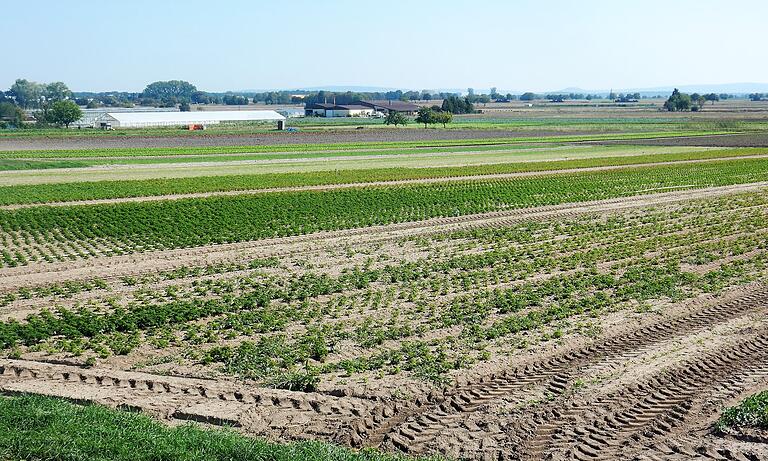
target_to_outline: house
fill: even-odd
[[[358,103],[361,105],[373,109],[374,111],[382,113],[397,112],[409,115],[413,115],[419,110],[420,106],[408,102],[387,100],[381,101],[369,100],[365,100]]]
[[[373,108],[359,104],[338,104],[317,103],[313,104],[309,104],[305,106],[305,115],[308,116],[331,117],[369,117],[373,115],[375,111]]]

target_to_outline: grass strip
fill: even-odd
[[[162,460],[211,461],[260,460],[283,461],[404,461],[409,458],[367,450],[359,452],[319,442],[305,442],[278,444],[261,439],[249,438],[229,429],[207,429],[191,424],[174,427],[167,427],[145,415],[115,410],[95,405],[80,406],[59,399],[37,396],[18,396],[14,397],[0,397],[0,459],[9,460],[94,461],[99,460],[122,461]]]

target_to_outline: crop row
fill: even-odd
[[[506,228],[456,232],[409,244],[423,245],[424,256],[414,260],[369,259],[365,264],[345,264],[346,255],[333,256],[343,267],[338,275],[277,267],[276,260],[258,260],[249,265],[211,266],[161,275],[160,280],[179,280],[179,286],[164,286],[164,291],[138,290],[134,300],[126,305],[82,306],[45,311],[22,320],[0,323],[0,342],[5,346],[83,354],[90,350],[100,355],[126,354],[144,342],[159,348],[182,346],[186,360],[220,366],[226,372],[281,387],[307,390],[315,387],[321,375],[409,372],[415,377],[442,383],[447,372],[487,358],[502,343],[525,347],[526,341],[559,337],[579,318],[598,317],[603,312],[665,298],[679,299],[749,281],[765,273],[768,224],[765,209],[768,199],[762,194],[746,194],[662,210],[605,218],[583,217],[573,220],[519,224]],[[705,257],[700,275],[685,271],[681,265],[701,251],[712,252],[720,265]],[[233,277],[189,281],[185,278],[237,271]]]
[[[178,147],[174,148],[140,148],[27,151],[0,151],[0,158],[28,158],[32,159],[55,158],[77,158],[123,156],[143,156],[242,153],[312,151],[337,150],[382,149],[470,146],[486,146],[490,145],[576,142],[586,141],[627,140],[668,137],[685,137],[728,134],[732,131],[717,130],[711,131],[686,131],[600,134],[579,135],[509,137],[451,140],[408,141],[386,142],[331,143],[311,144],[282,144],[247,146]],[[178,129],[173,134],[178,135]]]
[[[638,165],[649,163],[715,159],[767,154],[768,149],[754,148],[699,151],[568,160],[494,164],[457,167],[411,168],[394,168],[326,171],[298,173],[218,176],[188,178],[81,182],[55,184],[21,185],[0,187],[0,205],[9,205],[133,197],[212,192],[253,190],[274,188],[340,184],[455,177],[474,175],[502,174],[609,166]]]
[[[187,247],[216,243],[234,242],[331,230],[352,228],[536,206],[604,199],[670,190],[755,182],[768,179],[768,159],[746,159],[681,165],[668,165],[586,173],[580,173],[502,180],[319,191],[307,191],[155,202],[59,207],[40,207],[0,212],[0,239],[7,245],[11,234],[18,251],[51,240],[88,242],[96,239],[118,245],[125,251]]]

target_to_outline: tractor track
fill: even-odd
[[[689,419],[694,419],[693,407],[709,396],[706,391],[721,389],[736,393],[745,376],[759,375],[764,381],[768,375],[768,332],[764,331],[749,336],[733,345],[685,362],[642,383],[633,385],[607,396],[554,410],[554,417],[539,425],[526,445],[526,458],[541,459],[547,454],[554,458],[552,451],[561,457],[580,460],[620,459],[636,445],[646,446],[649,451],[662,452],[675,449],[659,446],[679,429],[690,423]]]
[[[430,444],[440,437],[443,430],[460,421],[467,415],[486,407],[497,400],[518,394],[526,394],[534,387],[551,396],[560,396],[570,388],[574,377],[583,366],[606,360],[621,360],[628,353],[655,343],[678,336],[684,336],[698,329],[703,329],[755,311],[755,307],[768,305],[768,288],[761,286],[752,293],[722,302],[718,302],[696,311],[653,323],[635,330],[599,341],[590,345],[515,370],[505,371],[496,376],[481,377],[477,382],[456,388],[421,408],[413,408],[408,412],[398,414],[374,428],[367,434],[366,445],[392,447],[408,453],[418,454],[430,452]]]

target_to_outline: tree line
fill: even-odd
[[[68,126],[82,116],[81,108],[71,99],[73,94],[64,82],[39,83],[23,79],[17,79],[9,90],[0,94],[0,122],[4,126],[11,125],[21,127],[24,119],[24,113],[22,109],[34,110],[34,118],[39,126],[53,125]]]
[[[721,99],[727,99],[721,97],[724,96],[715,93],[703,94],[696,93],[688,94],[680,92],[676,87],[672,94],[665,102],[663,106],[665,110],[676,112],[677,111],[699,111],[703,109],[706,102],[710,102],[713,104]]]

